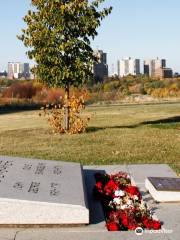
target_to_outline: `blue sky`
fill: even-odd
[[[179,29],[180,21],[180,0],[106,0],[105,6],[113,6],[112,14],[103,21],[101,26],[98,30],[99,34],[92,44],[93,48],[97,48],[104,50],[108,55],[108,61],[110,72],[112,71],[112,63],[116,71],[117,58],[118,59],[129,56],[142,59],[159,57],[162,58],[166,58],[168,67],[172,67],[174,71],[180,71],[180,33]],[[1,9],[0,20],[0,27],[1,31],[0,38],[0,70],[7,69],[7,61],[29,61],[25,54],[26,50],[22,43],[15,36],[19,34],[24,25],[22,18],[26,13],[30,5],[30,0],[2,0],[0,4]]]

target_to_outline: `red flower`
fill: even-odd
[[[128,216],[126,212],[124,211],[126,210],[120,210],[119,213],[119,217],[121,220],[122,224],[126,227],[128,226]]]
[[[119,216],[119,211],[110,211],[108,217],[109,221],[112,222],[119,222],[120,217]]]
[[[132,196],[137,195],[141,200],[141,195],[137,187],[135,186],[127,186],[124,190]]]
[[[143,220],[143,222],[144,226],[148,229],[152,229],[157,230],[161,228],[161,225],[159,221],[150,219],[149,220],[146,216]]]
[[[113,189],[114,191],[118,189],[118,187],[116,183],[112,180],[111,180],[106,184],[105,188],[106,187]]]
[[[97,182],[95,186],[97,191],[101,194],[103,193],[102,186],[103,186],[101,182]]]
[[[150,229],[151,229],[151,222],[147,217],[143,217],[142,221],[143,223],[145,228]]]
[[[153,229],[156,230],[161,229],[161,225],[159,221],[155,220],[153,220],[152,223]]]
[[[138,226],[139,225],[133,224],[128,224],[128,230],[135,230]]]
[[[105,185],[104,190],[106,195],[110,195],[113,194],[117,189],[118,191],[118,187],[116,183],[112,180],[111,180]]]
[[[108,231],[119,231],[120,229],[119,224],[115,222],[110,222],[106,224]]]
[[[161,228],[160,222],[156,220],[153,220],[149,212],[144,212],[140,206],[142,197],[137,187],[136,186],[132,186],[130,180],[129,176],[125,173],[120,172],[120,173],[112,175],[104,174],[96,174],[95,195],[98,191],[99,198],[102,202],[104,208],[106,212],[107,222],[106,226],[109,232],[110,231],[131,230],[135,230],[139,225],[143,228],[157,230]],[[124,204],[126,203],[132,206],[122,209],[118,208],[110,204],[116,196],[114,191],[121,190],[125,191],[125,197],[121,196]],[[133,201],[133,199],[137,199],[133,196],[138,196],[138,201]],[[127,200],[130,200],[129,204]]]
[[[128,217],[126,215],[122,220],[122,224],[127,227],[128,225]]]
[[[97,189],[102,189],[102,183],[101,182],[97,182],[95,186],[96,186]]]

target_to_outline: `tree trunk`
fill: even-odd
[[[70,118],[69,114],[70,116],[69,105],[69,84],[67,84],[65,88],[65,101],[66,99],[65,106],[65,129],[67,132],[70,128]]]

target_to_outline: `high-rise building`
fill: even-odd
[[[25,63],[23,64],[22,65],[22,76],[25,78],[30,78],[30,67],[29,63]]]
[[[30,76],[30,70],[29,63],[23,63],[23,64],[19,62],[9,62],[8,65],[8,78],[12,79],[16,79],[24,77],[25,78],[29,78]]]
[[[162,68],[166,68],[166,61],[165,59],[161,59],[157,58],[158,59],[153,59],[145,60],[144,63],[144,74],[151,77],[155,77],[156,70]]]
[[[105,53],[101,50],[98,50],[94,52],[98,60],[98,62],[95,62],[93,66],[94,79],[95,83],[99,82],[103,82],[104,78],[108,76],[108,72],[107,57],[107,53]]]
[[[174,77],[173,76],[173,72],[171,68],[161,68],[163,67],[156,69],[155,72],[155,77],[159,79],[170,78]]]
[[[148,76],[151,76],[152,74],[152,60],[145,60],[144,63],[144,74]]]
[[[118,60],[117,63],[117,72],[119,78],[120,75],[120,60]]]
[[[19,62],[8,62],[8,78],[13,79],[17,79],[19,78],[19,74],[20,74],[22,70],[21,67],[21,63]]]
[[[156,77],[156,71],[157,69],[161,69],[166,67],[166,60],[165,59],[161,59],[157,58],[158,59],[153,59],[152,62],[152,70],[151,75],[152,77]]]
[[[140,73],[140,60],[138,59],[126,58],[124,59],[120,59],[122,60],[118,61],[118,76],[121,77],[129,75],[139,75]]]

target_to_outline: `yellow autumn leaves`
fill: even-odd
[[[81,95],[77,96],[76,94],[72,94],[68,100],[65,96],[61,104],[48,104],[44,107],[42,108],[43,112],[43,115],[46,116],[49,124],[52,128],[53,129],[53,133],[64,133],[75,134],[85,132],[87,126],[90,119],[89,117],[82,116],[81,112],[85,107],[85,99],[87,95],[87,91],[83,91]],[[68,106],[69,110],[69,119],[70,125],[69,130],[65,130],[65,110]]]

